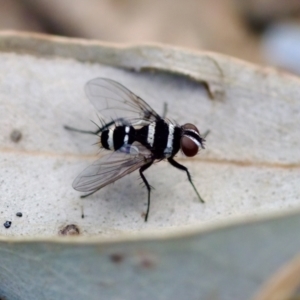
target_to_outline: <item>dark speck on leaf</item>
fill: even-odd
[[[22,136],[22,134],[18,129],[17,131],[16,129],[12,131],[10,135],[11,140],[16,143],[17,143],[21,140]]]
[[[121,263],[123,261],[124,257],[123,255],[119,254],[115,253],[117,254],[114,254],[110,255],[110,258],[112,262],[117,263]]]
[[[7,221],[3,224],[6,229],[10,228],[10,227],[12,223],[11,221]]]

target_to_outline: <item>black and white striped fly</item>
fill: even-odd
[[[148,199],[147,210],[145,216],[145,221],[147,221],[150,207],[150,198],[151,188],[143,172],[150,167],[153,163],[166,159],[173,166],[178,169],[185,171],[189,181],[201,202],[204,202],[193,183],[191,176],[187,168],[174,160],[174,156],[181,150],[186,156],[191,157],[195,156],[198,152],[200,148],[204,148],[204,137],[200,135],[199,131],[195,125],[188,123],[182,126],[178,125],[155,112],[146,102],[119,83],[110,79],[102,78],[96,78],[87,83],[85,89],[87,96],[98,111],[105,119],[96,131],[85,131],[66,126],[66,129],[99,136],[100,142],[100,147],[110,151],[84,170],[73,182],[73,189],[87,193],[84,197],[89,196],[107,185],[138,169],[141,177],[148,191]]]

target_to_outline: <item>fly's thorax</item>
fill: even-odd
[[[155,122],[153,122],[146,126],[138,130],[138,141],[144,145],[153,153],[153,157],[156,159],[164,158],[164,151],[167,145],[168,135],[168,124],[162,119],[159,120]]]
[[[172,154],[169,156],[173,156],[172,157],[176,155],[180,149],[180,142],[182,134],[182,130],[181,127],[177,126],[174,125],[173,139]]]
[[[166,146],[164,150],[164,154],[165,158],[173,157],[178,152],[180,148],[181,128],[170,122],[168,122],[168,133],[167,142]]]
[[[155,122],[153,122],[148,125],[141,128],[137,130],[137,141],[148,148],[152,152],[155,159],[159,159],[168,158],[175,155],[180,149],[181,128],[170,122],[162,119]]]

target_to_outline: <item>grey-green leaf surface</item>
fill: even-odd
[[[282,263],[297,252],[298,242],[292,243],[298,224],[297,217],[284,217],[256,225],[237,225],[228,229],[221,229],[221,225],[237,218],[265,217],[273,212],[293,211],[299,207],[300,194],[299,177],[300,82],[298,78],[270,69],[255,66],[217,54],[187,51],[159,45],[121,46],[86,41],[9,32],[0,35],[0,126],[1,130],[0,143],[0,194],[1,222],[12,221],[11,228],[0,227],[2,240],[0,257],[3,277],[0,286],[3,295],[15,299],[42,299],[44,294],[46,299],[69,299],[77,293],[81,298],[98,299],[100,294],[107,295],[106,299],[167,299],[176,294],[180,300],[188,291],[191,299],[232,299],[233,295],[241,296],[244,290],[247,297]],[[80,194],[72,189],[72,181],[82,170],[104,153],[94,143],[98,142],[96,137],[65,131],[64,125],[90,130],[96,127],[89,120],[98,121],[98,115],[83,92],[86,81],[97,77],[107,77],[120,82],[145,100],[158,112],[162,112],[164,103],[168,104],[168,117],[180,124],[193,123],[203,132],[210,129],[205,148],[197,157],[188,159],[179,154],[177,160],[189,168],[196,186],[206,203],[200,204],[184,173],[174,169],[165,162],[158,163],[144,173],[153,187],[149,220],[146,224],[142,219],[146,208],[146,191],[140,183],[138,174],[134,173],[103,189],[89,198],[80,199]],[[83,236],[76,239],[53,238],[64,232],[66,225],[74,225],[76,234]],[[220,228],[204,234],[200,229],[217,224]],[[196,234],[175,233],[186,228],[194,227]],[[281,232],[278,242],[274,240],[279,225]],[[152,237],[160,231],[166,239]],[[282,254],[281,242],[289,245]],[[265,258],[265,253],[275,256],[273,260]],[[173,239],[166,238],[171,227]],[[29,281],[36,285],[31,291]],[[16,212],[22,212],[22,218],[16,216]],[[182,294],[178,293],[182,281]],[[119,242],[107,242],[111,238]],[[33,297],[27,296],[34,290]]]

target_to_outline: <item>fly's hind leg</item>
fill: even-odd
[[[148,191],[148,202],[147,209],[145,217],[145,221],[146,223],[148,218],[150,207],[150,197],[151,187],[145,177],[143,173],[146,169],[147,169],[152,165],[153,161],[150,161],[150,162],[144,165],[139,169],[140,175]]]
[[[64,125],[64,127],[67,131],[68,130],[81,133],[88,134],[97,135],[102,131],[100,127],[98,130],[94,131],[87,131],[79,129],[74,128],[66,125]]]
[[[191,176],[187,168],[184,166],[175,161],[171,156],[169,159],[168,157],[168,160],[170,164],[178,169],[185,171],[187,174],[188,179],[197,195],[200,201],[200,202],[204,203],[205,202],[200,195],[197,190],[191,178]]]
[[[109,129],[109,127],[117,123],[118,122],[126,124],[126,122],[123,118],[119,118],[114,120],[113,120],[110,122],[105,124],[103,123],[101,127],[94,122],[92,121],[98,128],[96,131],[88,131],[75,128],[71,127],[67,125],[64,125],[64,128],[68,130],[77,132],[82,133],[88,134],[97,135],[105,130]]]

